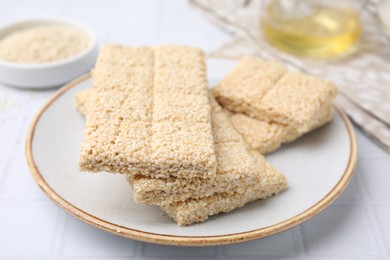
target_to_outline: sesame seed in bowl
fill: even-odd
[[[40,18],[14,22],[4,26],[0,27],[0,81],[6,85],[22,88],[28,88],[32,89],[56,87],[65,83],[88,71],[93,65],[96,58],[97,50],[96,36],[88,26],[71,18]]]

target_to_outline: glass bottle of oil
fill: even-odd
[[[308,56],[318,58],[330,58],[345,52],[358,41],[361,31],[361,26],[359,17],[359,13],[356,6],[349,5],[335,5],[335,1],[291,0],[270,0],[265,2],[261,19],[261,26],[266,40],[276,47],[287,52],[297,55]],[[337,1],[345,4],[347,1]],[[355,0],[355,4],[360,1]],[[333,5],[328,3],[333,2]]]

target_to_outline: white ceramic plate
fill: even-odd
[[[81,90],[92,87],[89,75],[85,75],[61,89],[42,109],[34,120],[27,138],[26,152],[29,166],[36,181],[43,191],[56,203],[65,210],[81,220],[107,231],[130,238],[156,243],[179,245],[210,245],[234,243],[264,237],[290,228],[312,217],[331,203],[343,190],[352,176],[356,161],[356,144],[353,130],[346,116],[341,112],[335,113],[334,120],[329,124],[283,147],[271,155],[267,156],[268,160],[288,177],[289,189],[278,196],[262,201],[256,201],[230,213],[213,216],[203,223],[187,227],[179,227],[157,207],[137,204],[133,202],[131,190],[124,177],[120,175],[104,173],[98,174],[79,172],[78,167],[79,152],[85,123],[83,118],[75,109],[73,99],[74,95]],[[209,59],[209,75],[211,84],[215,84],[221,77],[231,69],[234,63],[226,60]]]

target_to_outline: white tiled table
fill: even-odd
[[[9,259],[168,259],[177,258],[260,259],[390,259],[390,156],[382,151],[357,129],[359,148],[359,157],[357,173],[344,193],[330,206],[320,214],[303,224],[288,231],[256,241],[227,246],[199,248],[189,248],[162,246],[139,242],[115,236],[90,226],[65,213],[45,197],[34,182],[27,168],[24,156],[24,137],[29,124],[33,116],[42,104],[53,94],[55,90],[37,91],[25,91],[13,89],[0,85],[0,259]],[[171,43],[188,44],[201,47],[207,51],[212,49],[230,37],[212,26],[182,0],[149,0],[145,1],[113,0],[106,1],[0,0],[0,23],[31,16],[52,15],[61,15],[72,16],[86,22],[94,28],[101,42],[115,42],[129,45]]]

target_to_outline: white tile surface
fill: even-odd
[[[258,240],[248,242],[241,244],[226,246],[223,247],[224,255],[237,257],[242,256],[276,256],[280,257],[285,256],[296,256],[296,251],[294,245],[294,238],[291,230],[279,234],[268,237]]]
[[[155,18],[158,14],[157,9],[149,10],[151,9],[146,9],[140,8],[142,9],[132,8],[133,13],[129,14],[129,8],[125,7],[124,8],[120,8],[112,13],[112,19],[111,17],[110,27],[114,29],[118,27],[137,28],[139,34],[143,30],[147,30],[155,33],[157,20]],[[128,33],[125,31],[123,31],[123,35],[126,35]]]
[[[378,223],[380,227],[381,234],[383,237],[387,252],[390,252],[390,204],[388,205],[376,205],[375,208],[375,214],[378,220]]]
[[[193,30],[185,27],[173,28],[167,28],[165,27],[159,32],[160,36],[160,43],[165,44],[176,44],[189,45],[205,49],[205,50],[209,50],[210,43],[209,38],[210,33],[206,30],[199,29]]]
[[[147,257],[167,257],[165,258],[174,257],[186,257],[186,256],[194,258],[197,257],[211,257],[216,256],[216,248],[214,247],[173,247],[160,245],[150,244],[144,243],[142,247],[142,254]]]
[[[59,209],[49,201],[41,202],[8,202],[0,201],[0,256],[4,257],[19,256],[49,256],[52,242],[56,225],[56,221]]]
[[[118,9],[126,9],[130,14],[134,14],[134,10],[138,10],[142,9],[147,10],[151,10],[155,11],[159,10],[163,1],[159,0],[144,0],[140,1],[136,0],[115,0],[115,4]]]
[[[17,137],[14,143],[14,144],[11,155],[12,154],[19,156],[22,154],[24,154],[25,148],[25,139],[29,128],[31,123],[30,120],[31,116],[25,116],[24,115],[22,124],[18,131],[14,131],[17,133]]]
[[[357,134],[359,147],[359,171],[345,191],[335,203],[318,216],[294,229],[263,239],[229,246],[200,248],[161,246],[138,242],[115,236],[87,225],[62,211],[46,198],[33,182],[24,160],[24,136],[34,115],[41,105],[53,94],[55,90],[41,91],[23,91],[5,87],[0,84],[0,259],[93,259],[241,259],[305,259],[321,260],[328,259],[383,259],[390,259],[390,200],[389,196],[390,170],[390,157],[358,130]],[[215,49],[228,39],[229,35],[210,24],[184,0],[13,0],[0,0],[0,24],[20,18],[44,15],[64,15],[73,17],[89,24],[95,31],[101,44],[107,41],[132,45],[171,43],[189,44],[201,47],[208,51]]]
[[[4,171],[4,175],[0,184],[0,200],[32,200],[34,199],[47,200],[47,197],[43,194],[34,181],[28,169],[27,164],[24,157],[11,157],[6,164]]]
[[[186,29],[191,32],[198,30],[207,30],[209,27],[208,23],[199,15],[199,13],[192,9],[187,5],[180,6],[182,7],[171,8],[167,6],[163,6],[163,12],[161,16],[161,26],[164,28],[170,28],[175,29],[182,28]],[[176,15],[171,15],[170,10],[175,11]]]
[[[378,255],[378,249],[375,242],[374,236],[371,230],[370,222],[364,208],[358,205],[332,205],[321,213],[302,225],[303,240],[305,248],[309,255],[322,256],[358,256],[356,255],[373,256]]]
[[[1,1],[0,2],[0,22],[6,22],[13,18],[20,5],[21,0],[3,0]]]
[[[4,168],[6,163],[6,161],[8,158],[7,153],[0,153],[0,184],[1,184],[4,174],[5,176],[4,172]]]
[[[69,216],[67,216],[65,223],[64,232],[61,243],[62,244],[61,255],[69,257],[69,256],[78,257],[97,257],[103,256],[118,257],[131,256],[134,254],[133,250],[135,241],[134,241],[117,236],[111,234],[95,228]]]
[[[0,153],[9,153],[12,149],[12,148],[17,142],[18,137],[17,134],[18,129],[21,127],[22,123],[19,119],[9,118],[2,118],[0,115],[0,136],[5,136],[8,138],[2,138],[0,141]]]
[[[19,96],[20,91],[5,88],[0,90],[0,136],[4,138],[0,138],[0,153],[9,153],[14,145],[17,139],[17,130],[21,127],[22,123],[23,111],[23,102],[24,98]]]
[[[54,1],[50,0],[24,0],[20,6],[19,7],[15,15],[16,18],[20,18],[21,19],[27,17],[47,16],[51,16],[55,14],[61,14],[64,3],[64,0],[58,0]]]
[[[132,46],[137,45],[149,45],[153,46],[158,44],[156,33],[152,31],[146,30],[144,30],[140,28],[129,27],[125,25],[121,25],[117,26],[108,33],[107,37],[107,41],[111,43],[111,42],[114,43],[120,41],[124,44]]]
[[[369,157],[359,160],[358,165],[358,170],[363,179],[363,183],[367,189],[370,199],[390,201],[390,157],[385,155],[381,156]]]

